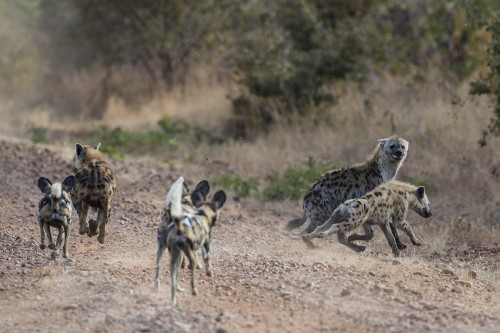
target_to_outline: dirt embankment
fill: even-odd
[[[118,180],[117,197],[112,212],[109,239],[101,246],[96,239],[77,235],[78,217],[73,213],[73,232],[69,240],[69,258],[52,261],[48,251],[39,249],[39,234],[34,215],[40,195],[35,182],[42,175],[59,182],[71,172],[70,154],[56,149],[2,141],[0,150],[0,332],[52,332],[58,330],[73,332],[272,332],[497,332],[500,325],[500,284],[485,273],[463,268],[460,258],[421,258],[409,247],[400,259],[394,260],[383,241],[371,243],[365,253],[357,254],[338,244],[334,238],[318,241],[319,249],[307,249],[297,235],[284,231],[284,224],[301,210],[290,202],[263,204],[253,200],[236,201],[230,197],[213,232],[213,265],[215,276],[210,278],[198,269],[199,296],[193,297],[189,291],[189,274],[187,270],[180,271],[181,283],[187,291],[178,295],[179,307],[171,307],[169,290],[170,280],[165,257],[162,263],[162,290],[158,294],[153,289],[156,248],[156,230],[164,197],[173,179],[182,174],[192,186],[202,178],[210,179],[213,169],[210,165],[167,167],[149,161],[109,160]],[[483,265],[498,264],[498,248],[491,247]]]

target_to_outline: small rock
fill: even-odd
[[[392,263],[394,265],[401,265],[401,262],[398,260],[393,260]]]
[[[441,271],[444,274],[453,276],[457,275],[451,270],[446,268]]]
[[[452,292],[459,293],[463,293],[462,287],[461,289],[459,286],[454,286],[451,290]]]
[[[351,291],[350,290],[345,288],[346,289],[343,289],[340,295],[343,296],[347,296],[351,295]]]
[[[469,270],[471,271],[468,272],[468,276],[473,279],[477,279],[477,275],[478,275],[476,271]]]
[[[217,328],[216,331],[216,333],[228,333],[228,331],[224,328]]]
[[[472,283],[468,281],[462,280],[458,280],[457,283],[464,287],[472,288]]]
[[[371,276],[375,276],[375,273],[374,273],[370,271],[368,274]]]
[[[433,310],[437,309],[437,307],[434,303],[430,302],[423,302],[421,303],[424,309],[427,310]]]
[[[446,287],[442,287],[444,286],[438,288],[439,293],[440,292],[445,292],[447,290]]]
[[[71,305],[67,305],[63,307],[63,310],[76,310],[77,308],[77,306],[73,304],[69,304]]]

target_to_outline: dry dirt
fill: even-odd
[[[213,231],[213,265],[215,276],[210,278],[198,269],[199,296],[192,296],[189,291],[189,271],[180,271],[180,279],[187,292],[178,294],[178,307],[170,305],[170,280],[165,256],[162,269],[162,290],[158,293],[153,289],[156,249],[156,230],[164,197],[171,182],[182,174],[191,186],[203,178],[208,178],[225,165],[212,161],[196,166],[165,166],[151,160],[109,159],[118,180],[117,197],[112,212],[109,237],[103,246],[96,239],[76,234],[78,218],[73,216],[73,233],[69,240],[69,259],[50,260],[50,252],[39,249],[39,231],[34,218],[40,195],[35,182],[42,175],[59,182],[71,172],[71,147],[63,149],[0,140],[0,332],[342,332],[498,332],[500,325],[500,282],[461,268],[455,261],[438,258],[420,258],[411,245],[397,261],[393,259],[387,246],[381,241],[369,246],[366,253],[358,254],[338,244],[335,239],[317,240],[318,249],[306,249],[296,232],[289,233],[284,230],[286,222],[301,212],[297,202],[260,203],[254,200],[240,200],[230,196]],[[486,263],[498,264],[498,250],[490,247]]]

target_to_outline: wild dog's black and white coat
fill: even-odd
[[[156,275],[155,279],[156,283],[156,290],[160,290],[160,280],[159,276],[161,259],[167,247],[167,237],[174,227],[174,222],[171,216],[170,207],[166,202],[157,234],[158,248],[156,266]],[[197,207],[193,203],[191,199],[191,194],[186,184],[183,184],[182,207],[184,213],[192,213]],[[204,181],[199,182],[195,189],[202,197],[204,201],[210,190],[209,184],[205,179]],[[200,268],[200,266],[197,259],[197,268]],[[182,260],[182,267],[184,267],[184,260]]]
[[[44,177],[39,178],[37,185],[44,195],[39,204],[37,212],[37,217],[40,229],[40,238],[41,236],[40,249],[46,248],[44,231],[46,232],[49,243],[48,247],[53,250],[51,254],[52,259],[57,258],[57,252],[64,238],[63,251],[63,256],[65,259],[68,255],[67,250],[67,239],[69,238],[72,209],[72,205],[70,196],[70,192],[75,184],[75,176],[69,176],[61,183],[56,183],[52,184],[50,180]],[[50,227],[54,227],[58,229],[58,235],[56,244],[53,243],[51,234]]]
[[[174,223],[173,227],[167,236],[166,243],[170,255],[171,290],[172,302],[176,305],[176,291],[180,289],[177,282],[177,276],[182,257],[181,252],[189,259],[191,267],[191,282],[192,294],[196,296],[197,292],[195,283],[196,261],[195,251],[199,248],[202,249],[206,272],[208,276],[212,276],[212,271],[210,260],[211,231],[217,219],[220,209],[224,204],[226,199],[226,195],[222,190],[215,193],[211,201],[204,201],[203,194],[199,191],[194,191],[191,196],[192,202],[197,209],[192,212],[184,212],[182,205],[183,184],[184,180],[181,176],[171,187],[167,195],[165,203],[165,209],[170,211],[170,215]]]

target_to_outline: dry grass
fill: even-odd
[[[363,160],[375,147],[377,139],[396,134],[410,141],[409,155],[399,175],[400,179],[426,185],[435,216],[428,222],[420,223],[413,213],[408,218],[430,246],[429,252],[440,252],[448,245],[462,242],[477,243],[492,242],[499,234],[500,178],[492,170],[500,164],[500,152],[497,138],[484,148],[479,148],[478,141],[492,114],[484,98],[472,100],[469,96],[467,83],[457,87],[437,81],[420,86],[401,78],[386,77],[374,79],[362,91],[352,84],[342,88],[340,102],[329,110],[333,125],[312,126],[305,120],[301,125],[293,126],[278,125],[270,132],[251,141],[231,140],[215,146],[203,143],[196,147],[181,148],[189,158],[204,165],[210,161],[223,161],[231,171],[244,178],[257,177],[265,181],[271,173],[284,171],[288,166],[297,164],[309,157],[343,166]],[[4,119],[2,131],[3,135],[29,138],[28,131],[33,126],[67,129],[91,128],[103,124],[128,128],[141,128],[154,126],[163,115],[184,119],[217,134],[221,134],[223,120],[230,116],[230,102],[227,96],[232,88],[216,83],[216,78],[201,72],[184,87],[159,97],[137,108],[130,108],[117,99],[110,101],[103,120],[90,120],[83,126],[81,121],[60,120],[49,110],[0,112]],[[456,221],[463,221],[484,227],[467,229],[459,234]],[[297,215],[302,210],[297,202]]]

